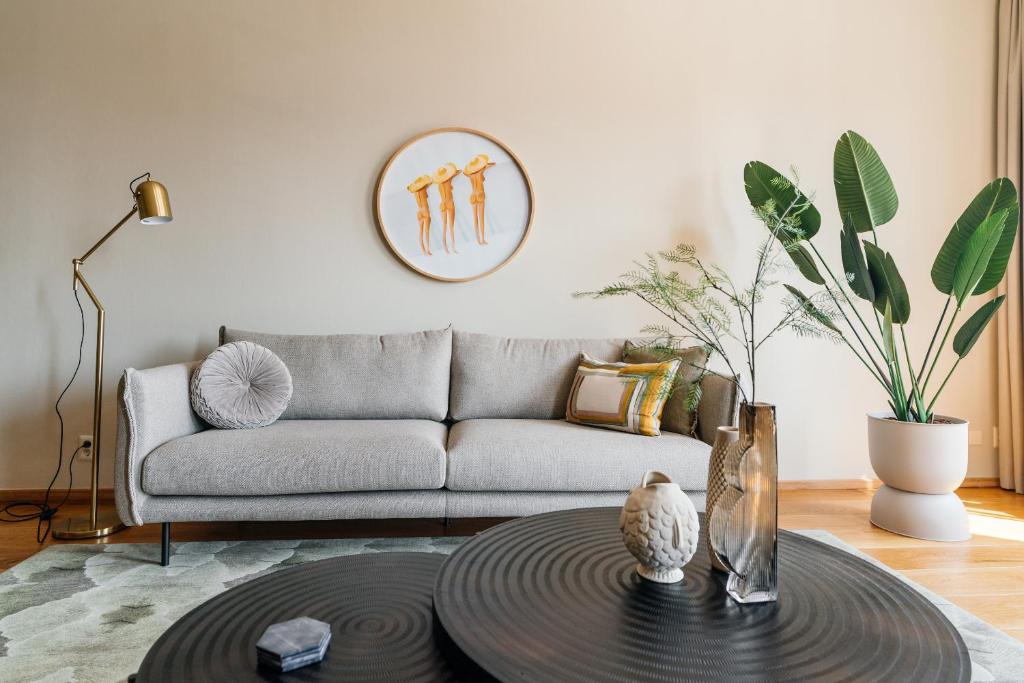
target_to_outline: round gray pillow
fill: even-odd
[[[246,341],[239,341],[220,346],[205,359],[193,374],[190,387],[190,397],[193,408],[200,417],[212,426],[224,429],[240,429],[262,427],[273,423],[285,410],[291,397],[293,388],[291,375],[284,363],[268,348]]]

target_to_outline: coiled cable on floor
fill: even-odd
[[[68,466],[69,482],[62,500],[52,507],[49,502],[52,489],[63,468],[64,438],[65,429],[63,416],[60,409],[60,403],[78,375],[82,362],[85,332],[84,312],[77,288],[73,291],[80,314],[81,330],[77,364],[71,378],[56,400],[54,407],[60,425],[57,467],[49,484],[42,502],[22,500],[10,501],[0,509],[0,522],[20,522],[38,518],[36,539],[41,545],[50,534],[52,519],[63,505],[67,502],[73,483],[73,466],[75,457],[83,447],[93,447],[88,441],[76,448],[69,459]]]

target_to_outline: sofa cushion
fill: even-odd
[[[438,489],[444,485],[446,427],[441,423],[417,420],[280,420],[269,426],[248,430],[208,430],[173,440],[158,447],[143,461],[142,488],[146,493],[156,495],[219,495],[232,496],[321,493],[333,492]]]
[[[717,435],[718,426],[737,426],[737,421],[739,392],[733,379],[713,373],[707,373],[701,382],[702,390],[702,396],[698,408],[697,430],[700,437],[704,442],[713,445]]]
[[[621,359],[624,339],[519,339],[456,331],[453,337],[451,379],[451,417],[455,420],[483,418],[513,418],[564,419],[569,391],[583,351],[601,360],[616,361]]]
[[[244,341],[226,344],[219,347],[207,357],[193,374],[190,386],[191,403],[196,413],[212,426],[224,429],[241,429],[267,426],[277,420],[286,408],[292,393],[292,381],[287,367],[273,352],[259,345]]]
[[[709,356],[708,350],[700,345],[676,350],[672,355],[667,355],[647,346],[635,344],[627,340],[623,349],[623,360],[628,363],[647,363],[662,362],[670,358],[677,358],[681,361],[679,369],[675,376],[672,394],[665,403],[661,418],[661,430],[695,436],[698,412],[691,412],[687,407],[687,400],[692,387],[704,375]]]
[[[566,420],[574,423],[649,436],[659,436],[662,412],[681,362],[678,358],[663,362],[637,363],[607,362],[596,360],[583,353],[568,399]]]
[[[260,333],[221,328],[221,344],[236,341],[250,341],[268,348],[280,357],[291,373],[293,385],[292,398],[281,419],[423,419],[441,421],[447,416],[452,342],[451,329],[404,334],[372,335],[288,335]]]
[[[556,420],[517,420],[483,419],[460,422],[452,426],[449,436],[446,489],[463,491],[626,491],[638,485],[645,471],[654,469],[666,473],[685,490],[702,490],[706,488],[710,446],[694,438],[667,432],[655,438],[594,428]]]

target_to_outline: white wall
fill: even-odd
[[[57,426],[51,404],[73,367],[78,324],[69,264],[130,207],[127,181],[147,169],[169,187],[176,220],[164,228],[130,225],[87,263],[88,276],[108,307],[107,400],[104,483],[111,483],[115,383],[122,369],[198,358],[213,348],[219,324],[284,332],[383,332],[445,327],[523,336],[625,335],[653,320],[640,303],[574,301],[569,292],[607,283],[644,252],[691,240],[710,258],[730,267],[747,267],[761,228],[750,218],[741,179],[743,163],[756,157],[781,168],[796,164],[827,220],[819,243],[838,256],[831,160],[835,138],[848,127],[860,131],[880,149],[901,194],[900,213],[881,237],[895,255],[914,295],[912,346],[919,358],[941,301],[927,278],[932,258],[954,218],[993,173],[995,10],[993,0],[642,2],[535,0],[524,2],[238,2],[117,0],[101,2],[5,2],[0,5],[0,383],[0,488],[45,487],[53,465]],[[493,276],[467,284],[434,283],[405,269],[385,248],[374,226],[370,201],[376,174],[393,149],[412,134],[447,124],[479,128],[504,139],[525,162],[537,192],[534,232],[516,260]],[[761,396],[778,403],[783,479],[870,477],[863,414],[885,400],[844,349],[784,336],[764,351]],[[971,476],[994,476],[994,341],[987,336],[948,388],[939,409],[969,418],[985,439],[971,450]],[[67,400],[70,438],[90,432],[91,344],[82,377]]]

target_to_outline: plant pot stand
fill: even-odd
[[[872,499],[870,518],[872,524],[887,531],[924,540],[951,542],[967,540],[970,536],[968,517],[963,503],[955,493],[931,494],[909,492],[882,484]]]
[[[968,464],[968,421],[936,414],[934,423],[897,422],[888,411],[880,411],[867,414],[868,441],[870,460],[874,471],[884,484],[876,493],[872,501],[870,520],[875,526],[894,533],[925,540],[950,542],[967,540],[970,536],[967,512],[955,492],[966,476]]]

